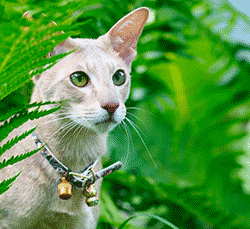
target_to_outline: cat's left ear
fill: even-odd
[[[140,36],[142,32],[144,26],[148,18],[149,10],[149,9],[145,7],[141,7],[133,11],[121,19],[110,29],[108,33],[103,36],[102,36],[98,39],[103,39],[104,42],[108,40],[108,43],[110,43],[112,47],[119,55],[124,61],[128,67],[130,67],[132,62],[135,57],[137,53],[137,43]]]

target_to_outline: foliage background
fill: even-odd
[[[46,14],[48,22],[54,20],[70,37],[95,38],[105,33],[121,18],[132,10],[141,6],[148,6],[151,12],[149,21],[138,44],[138,55],[132,66],[132,85],[131,96],[127,103],[129,120],[125,121],[126,125],[117,127],[112,133],[109,140],[109,151],[103,161],[107,165],[118,160],[124,161],[124,170],[111,175],[104,179],[102,197],[102,210],[98,228],[107,228],[118,227],[129,215],[152,214],[162,216],[180,228],[250,228],[250,200],[248,195],[250,191],[248,161],[249,154],[247,144],[249,112],[249,72],[250,68],[248,55],[249,47],[243,43],[232,40],[231,33],[238,25],[238,18],[249,24],[249,19],[237,11],[225,0],[215,7],[209,1],[189,0],[139,0],[127,1],[109,0],[75,1],[67,0],[63,1],[5,0],[0,4],[1,30],[1,44],[0,53],[1,63],[0,93],[1,97],[0,110],[3,115],[9,108],[27,107],[32,89],[30,70],[45,64],[35,61],[61,40],[65,39],[64,35],[56,39],[55,43],[46,43],[45,48],[34,56],[28,54],[37,51],[35,46],[29,47],[28,51],[21,45],[25,36],[18,27],[27,25],[21,18],[22,14],[29,9],[36,19],[42,13]],[[167,228],[164,224],[153,219],[142,217],[127,227],[152,228]],[[17,52],[17,45],[21,53]]]

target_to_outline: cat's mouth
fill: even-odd
[[[95,123],[95,127],[96,127],[98,132],[103,133],[109,132],[110,131],[115,127],[118,122],[111,118],[108,118],[108,119],[100,121]]]
[[[113,124],[117,123],[117,122],[110,118],[107,119],[99,122],[94,123],[97,125],[100,124],[109,123],[113,123]]]

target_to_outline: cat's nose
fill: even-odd
[[[111,118],[116,110],[119,106],[119,104],[117,103],[104,103],[106,104],[101,104],[101,107],[107,111],[109,113],[110,117]]]

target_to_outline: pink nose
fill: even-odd
[[[101,104],[101,107],[107,111],[109,113],[110,117],[111,118],[116,110],[119,106],[119,104],[117,103],[107,103],[105,104]]]

